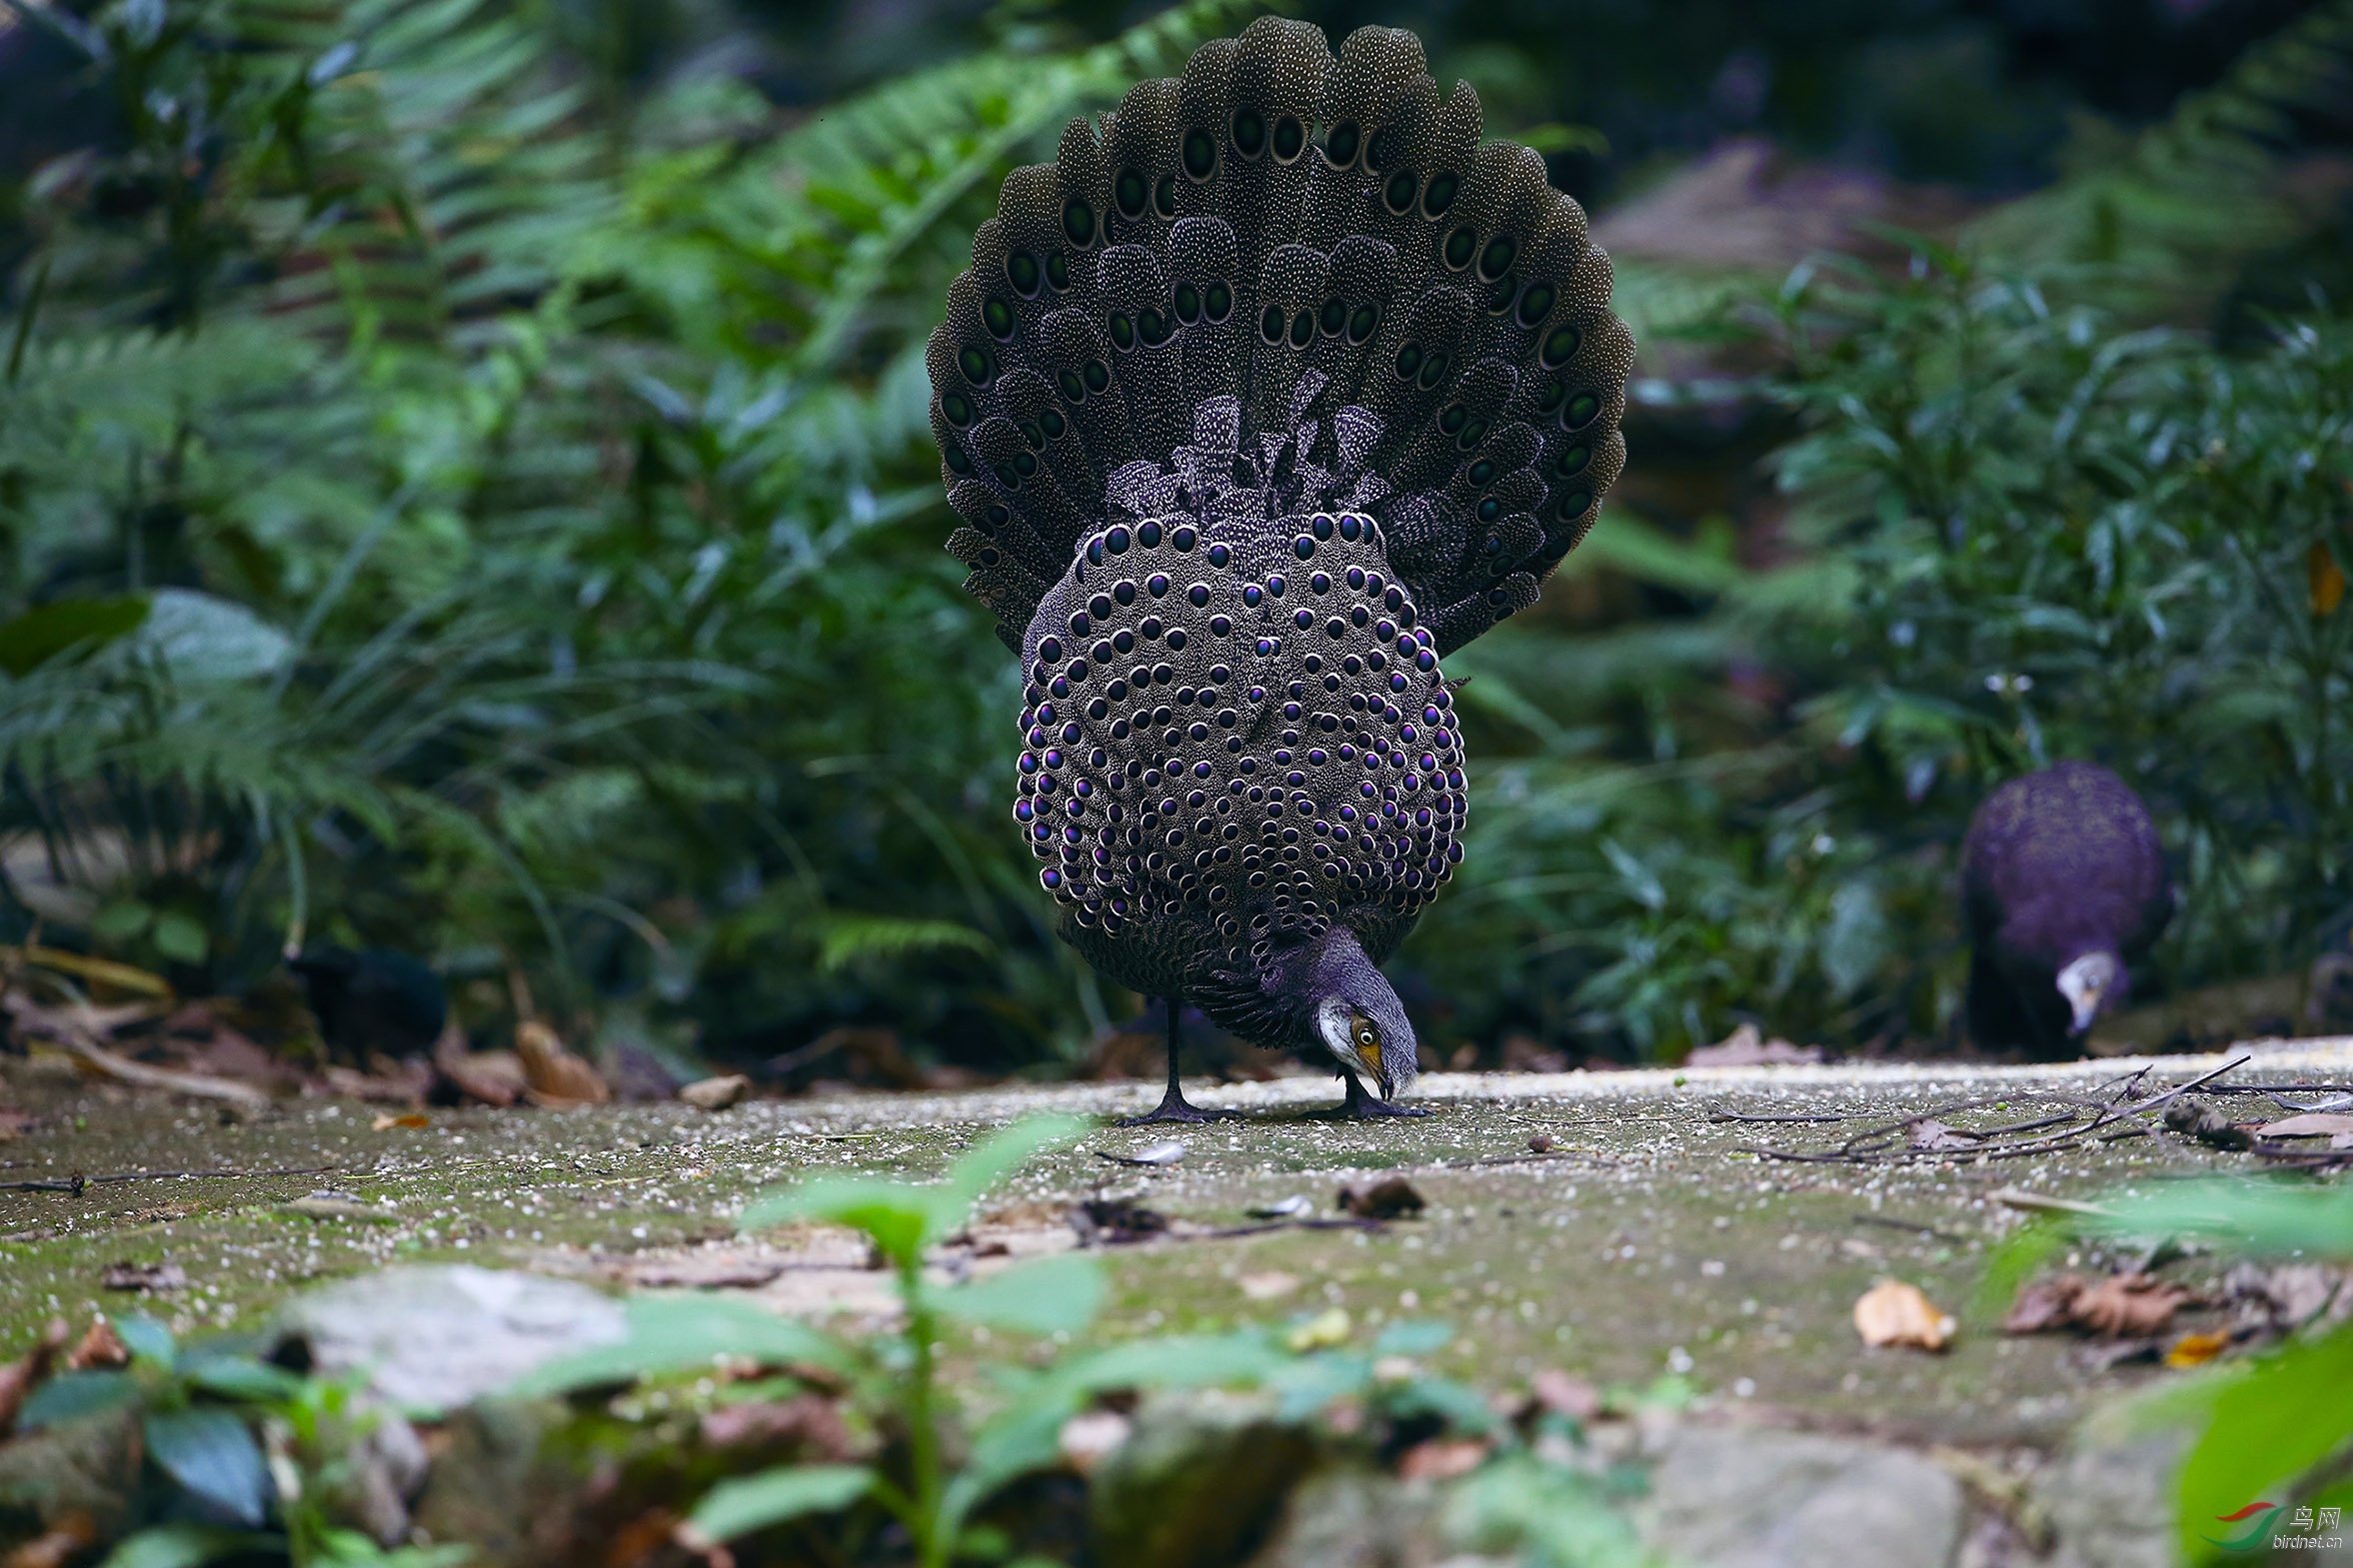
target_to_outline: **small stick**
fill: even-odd
[[[136,1062],[85,1039],[69,1038],[63,1041],[69,1051],[104,1075],[131,1084],[195,1096],[226,1100],[258,1108],[272,1104],[270,1092],[239,1080],[178,1071]]]
[[[88,1186],[145,1179],[260,1178],[326,1173],[336,1168],[332,1163],[318,1166],[260,1170],[225,1169],[109,1172],[87,1177],[78,1173],[71,1177],[24,1180],[0,1183],[0,1190],[61,1191],[79,1193]]]
[[[1851,1114],[1772,1114],[1735,1112],[1718,1109],[1710,1112],[1706,1119],[1712,1123],[1829,1123],[1854,1119]]]
[[[2113,1210],[2098,1204],[2043,1195],[2013,1187],[2005,1187],[1988,1194],[1990,1200],[2007,1207],[2029,1212],[2065,1213],[2104,1218],[2114,1218]]]
[[[1972,1239],[1922,1222],[1905,1220],[1897,1217],[1858,1211],[1850,1216],[1857,1223],[1871,1224],[1921,1234],[1956,1245],[1966,1245]]]

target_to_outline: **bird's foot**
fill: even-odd
[[[1205,1109],[1191,1105],[1178,1092],[1172,1090],[1154,1110],[1141,1115],[1118,1120],[1113,1125],[1127,1127],[1164,1123],[1180,1123],[1201,1124],[1227,1119],[1241,1119],[1238,1112],[1226,1109]]]

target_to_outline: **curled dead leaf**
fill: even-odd
[[[95,1317],[90,1327],[67,1355],[66,1364],[70,1370],[87,1370],[125,1366],[130,1360],[130,1353],[105,1316],[101,1314]]]
[[[2188,1290],[2142,1273],[2120,1273],[2097,1282],[2081,1293],[2074,1303],[2074,1313],[2081,1324],[2096,1333],[2119,1338],[2147,1337],[2162,1331],[2180,1305],[2190,1298]]]
[[[2287,1137],[2338,1136],[2353,1133],[2353,1113],[2337,1112],[2306,1112],[2288,1116],[2261,1126],[2257,1130],[2260,1135],[2268,1137]]]
[[[2191,1332],[2179,1336],[2164,1354],[2164,1365],[2179,1369],[2203,1365],[2221,1353],[2230,1343],[2229,1336],[2220,1333]]]
[[[1343,1186],[1337,1196],[1336,1205],[1357,1218],[1386,1220],[1418,1213],[1426,1206],[1425,1200],[1403,1177],[1393,1177],[1364,1187]]]
[[[48,1324],[42,1336],[22,1358],[0,1366],[0,1437],[12,1431],[24,1400],[49,1374],[71,1333],[65,1319],[56,1318]]]
[[[1939,1310],[1917,1286],[1889,1279],[1867,1290],[1853,1305],[1853,1321],[1867,1347],[1900,1346],[1940,1352],[1949,1344],[1956,1325],[1952,1316]]]
[[[1978,1134],[1955,1128],[1933,1118],[1923,1118],[1906,1123],[1905,1129],[1909,1146],[1918,1150],[1945,1151],[1972,1148],[1980,1141]]]
[[[678,1098],[705,1111],[717,1111],[737,1105],[751,1094],[753,1087],[751,1079],[746,1074],[736,1073],[703,1078],[678,1089]]]
[[[2189,1291],[2141,1272],[2124,1272],[2093,1281],[2074,1274],[2061,1274],[2033,1281],[2021,1290],[2002,1326],[2006,1333],[2020,1334],[2077,1328],[2109,1338],[2148,1338],[2161,1332],[2181,1305],[2190,1299]]]
[[[431,1126],[430,1116],[419,1113],[379,1114],[372,1119],[371,1130],[383,1131],[395,1128],[422,1129]]]
[[[1410,1481],[1439,1481],[1455,1478],[1477,1468],[1485,1459],[1489,1450],[1486,1442],[1475,1439],[1432,1438],[1415,1445],[1401,1456],[1398,1466],[1399,1478]]]
[[[612,1095],[606,1082],[590,1063],[569,1051],[553,1029],[535,1017],[519,1024],[516,1031],[516,1051],[521,1058],[528,1087],[535,1101],[548,1106],[607,1103]]]

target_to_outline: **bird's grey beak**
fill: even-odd
[[[2071,1035],[2079,1036],[2087,1032],[2097,1015],[2100,996],[2098,988],[2094,987],[2081,992],[2071,999],[2072,1016]]]

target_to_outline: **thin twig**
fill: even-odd
[[[1968,1245],[1972,1239],[1922,1222],[1905,1220],[1897,1217],[1858,1211],[1851,1215],[1852,1221],[1886,1227],[1924,1235],[1956,1245]]]
[[[1822,1123],[1839,1122],[1854,1119],[1853,1114],[1773,1114],[1736,1112],[1718,1109],[1710,1111],[1706,1119],[1712,1123]]]
[[[80,1192],[89,1186],[147,1179],[264,1178],[325,1173],[336,1168],[332,1163],[318,1166],[259,1170],[224,1169],[108,1172],[88,1177],[78,1173],[68,1178],[50,1178],[0,1182],[0,1190]]]

